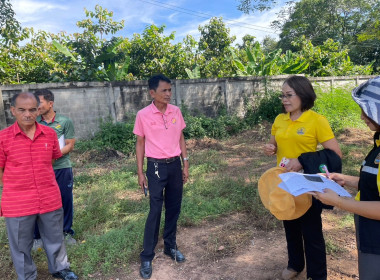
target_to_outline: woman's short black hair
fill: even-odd
[[[316,99],[316,95],[312,85],[310,81],[305,77],[301,76],[291,76],[284,81],[284,84],[286,84],[294,90],[294,91],[301,100],[301,111],[303,112],[308,110],[312,108]]]

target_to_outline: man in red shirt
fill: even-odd
[[[60,192],[57,184],[52,166],[52,161],[62,156],[55,130],[35,123],[38,112],[39,101],[32,93],[18,93],[11,98],[11,111],[16,120],[14,124],[7,128],[0,131],[0,177],[3,183],[3,189],[1,203],[0,215],[5,217],[8,237],[13,263],[19,280],[29,279],[33,280],[37,279],[37,270],[31,256],[31,251],[33,243],[33,234],[36,220],[40,229],[48,262],[49,271],[53,277],[66,280],[74,280],[79,278],[69,268],[69,264],[63,238],[63,213]]]
[[[170,104],[171,94],[171,81],[163,75],[157,75],[150,78],[148,82],[149,92],[153,100],[151,104],[138,112],[133,132],[137,135],[136,151],[138,175],[138,183],[145,193],[149,186],[150,200],[150,209],[145,227],[143,249],[140,255],[141,261],[140,274],[142,278],[149,279],[152,274],[152,261],[155,255],[154,251],[158,238],[163,201],[165,205],[165,223],[163,236],[164,240],[164,253],[177,262],[184,262],[185,258],[177,248],[176,237],[177,221],[179,217],[181,207],[183,184],[187,181],[189,174],[189,164],[183,130],[186,126],[179,108]],[[143,172],[144,156],[148,157],[146,175],[148,179],[149,185]],[[183,170],[181,166],[181,157],[183,164]]]

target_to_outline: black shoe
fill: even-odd
[[[152,273],[152,261],[143,261],[141,262],[140,271],[140,276],[145,279],[149,279],[151,277]]]
[[[77,275],[72,271],[69,269],[64,269],[62,270],[52,274],[53,277],[56,278],[67,280],[75,280],[79,279]]]
[[[179,263],[184,262],[186,260],[184,256],[178,249],[170,248],[165,248],[164,250],[164,254],[169,256],[174,260]]]

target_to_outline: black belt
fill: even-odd
[[[148,161],[160,163],[169,163],[173,162],[178,159],[179,159],[179,156],[175,156],[175,157],[160,159],[159,159],[148,157],[147,158]]]

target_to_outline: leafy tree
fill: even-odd
[[[134,34],[132,40],[131,38],[129,56],[131,57],[130,70],[133,75],[141,79],[147,78],[156,73],[163,73],[167,74],[169,64],[171,63],[169,54],[173,49],[173,45],[169,42],[175,39],[174,32],[167,36],[164,35],[165,25],[158,27],[154,25],[151,25],[146,27],[142,34]]]
[[[232,43],[235,41],[236,37],[229,35],[230,29],[226,27],[221,16],[220,18],[212,17],[209,23],[204,26],[200,26],[198,29],[201,34],[199,42],[199,50],[203,52],[204,57],[208,60],[214,57],[219,57],[225,55],[225,54]]]
[[[24,83],[38,83],[47,82],[51,79],[52,71],[56,64],[57,64],[53,58],[54,49],[49,41],[51,34],[44,31],[35,32],[32,28],[26,28],[22,30],[23,36],[29,40],[21,46],[13,42],[7,46],[0,46],[0,82],[5,84]]]
[[[243,41],[241,45],[237,44],[237,47],[240,49],[244,49],[252,47],[255,43],[255,41],[256,37],[252,35],[246,34],[247,35],[243,36],[242,41]]]
[[[51,80],[52,70],[56,64],[53,54],[56,52],[50,41],[51,35],[50,33],[40,30],[35,32],[33,28],[28,29],[29,35],[29,42],[20,48],[20,58],[22,66],[20,70],[20,77],[21,81],[28,83],[42,83],[47,82]]]
[[[97,56],[95,56],[95,63],[99,64],[99,68],[98,75],[103,77],[106,81],[117,81],[127,79],[127,73],[130,61],[130,57],[125,57],[123,63],[118,63],[119,57],[121,53],[117,51],[119,46],[124,43],[124,39],[120,38],[113,37],[110,41],[106,41],[103,46],[101,50]],[[60,52],[70,59],[75,64],[72,66],[76,66],[80,68],[85,69],[85,65],[82,65],[81,57],[75,58],[75,57],[66,46],[63,45],[56,41],[53,41],[53,44],[57,49]]]
[[[191,36],[187,36],[182,43],[173,44],[171,43],[175,38],[175,33],[173,32],[168,36],[164,35],[165,26],[163,25],[159,27],[151,25],[146,27],[142,34],[134,34],[134,35],[130,42],[130,47],[129,56],[131,57],[130,70],[132,74],[140,79],[146,79],[156,73],[163,73],[172,78],[183,78],[187,77],[185,69],[187,68],[191,68],[196,64],[195,56],[192,51],[196,47],[196,42]]]
[[[200,56],[196,54],[194,50],[197,45],[197,43],[192,36],[188,35],[183,40],[181,43],[177,43],[169,55],[171,56],[171,61],[168,67],[168,75],[173,78],[182,79],[187,77],[187,73],[186,69],[190,67],[199,68],[197,63],[201,60]]]
[[[21,31],[21,27],[19,22],[15,19],[15,14],[13,10],[12,6],[9,0],[0,0],[0,43],[4,45],[8,45],[11,42],[17,40],[18,35]]]
[[[380,7],[380,3],[378,0],[377,3],[373,8],[367,20],[363,25],[364,27],[359,35],[359,41],[365,41],[369,40],[374,39],[380,40],[380,12],[379,14]]]
[[[267,35],[267,36],[264,37],[261,44],[265,52],[271,52],[277,49],[277,48],[278,43],[277,40],[272,37]]]
[[[129,59],[125,54],[124,46],[128,46],[128,40],[121,38],[112,37],[110,40],[102,39],[103,34],[113,34],[122,29],[124,25],[124,21],[116,22],[112,19],[113,13],[96,4],[94,13],[85,9],[87,19],[77,22],[78,26],[84,28],[83,32],[67,36],[62,33],[54,37],[55,45],[60,53],[60,55],[56,56],[57,61],[61,61],[61,65],[55,69],[54,76],[54,80],[77,80],[82,81],[105,80],[112,80],[132,79],[128,74]],[[98,19],[95,23],[91,19]],[[100,33],[100,38],[96,35]]]
[[[200,53],[204,58],[204,62],[201,66],[201,75],[204,77],[225,77],[231,75],[231,56],[229,48],[236,38],[235,36],[230,36],[230,29],[226,27],[221,17],[220,18],[212,17],[209,23],[204,26],[201,26],[198,28],[201,34],[198,49]]]
[[[113,12],[103,8],[99,5],[95,5],[95,11],[89,11],[85,8],[85,12],[87,19],[82,20],[77,22],[77,26],[85,29],[85,33],[95,34],[100,33],[100,39],[102,39],[104,34],[110,34],[108,33],[114,34],[119,30],[123,29],[124,25],[124,20],[117,22],[113,21],[112,16],[113,18]],[[98,23],[94,23],[92,19],[96,19]]]
[[[15,18],[15,14],[12,8],[10,1],[6,0],[0,0],[0,83],[5,84],[25,82],[24,77],[28,75],[27,72],[31,71],[32,68],[43,64],[35,63],[31,65],[26,65],[26,61],[35,58],[28,52],[32,49],[28,49],[31,45],[27,43],[27,46],[21,47],[19,46],[19,42],[30,37],[32,29],[22,29],[20,23]]]
[[[352,62],[348,54],[348,49],[341,46],[340,42],[335,42],[331,39],[327,39],[322,45],[314,46],[311,41],[303,36],[292,43],[300,50],[297,55],[308,62],[309,66],[306,73],[312,76],[332,76],[355,75],[367,75],[372,73],[372,64],[364,66],[356,65]]]
[[[298,2],[293,2],[285,7],[279,15],[278,19],[271,24],[281,31],[279,45],[283,49],[299,50],[291,43],[304,35],[314,45],[322,45],[328,38],[349,48],[349,54],[355,63],[362,64],[367,64],[371,62],[368,58],[363,57],[363,49],[357,41],[357,36],[368,22],[370,15],[374,10],[374,7],[378,6],[378,0],[302,0]],[[376,45],[372,45],[372,49],[368,44],[366,47],[368,52],[376,52]]]
[[[380,6],[380,2],[377,2],[376,6],[373,7],[369,17],[363,25],[362,31],[358,36],[357,44],[355,47],[357,56],[360,58],[356,60],[362,61],[362,63],[368,63],[374,60],[374,66],[379,74],[380,70],[380,12],[379,14]]]
[[[276,4],[278,2],[275,0],[239,0],[240,4],[239,3],[238,8],[239,10],[245,12],[243,13],[248,13],[251,11],[253,12],[257,10],[260,11],[268,10],[271,8],[272,4]]]

